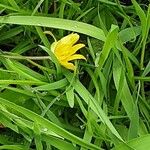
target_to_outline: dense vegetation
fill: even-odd
[[[149,34],[150,22],[150,9],[149,0],[76,0],[0,0],[0,100],[0,149],[29,150],[27,149],[48,150],[53,150],[57,149],[64,150],[84,150],[88,149],[93,150],[108,150],[112,149],[117,150],[148,150],[150,146],[150,80],[150,38]],[[72,33],[77,33],[80,37],[79,43],[85,44],[84,48],[77,52],[84,56],[87,60],[77,60],[73,61],[77,69],[73,71],[65,68],[61,66],[55,55],[51,50],[51,45],[55,39],[58,40]]]

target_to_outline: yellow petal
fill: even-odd
[[[78,50],[86,46],[83,44],[77,44],[73,46],[69,52],[69,55],[75,54]]]
[[[83,55],[79,54],[75,54],[71,56],[66,59],[68,61],[70,61],[78,59],[82,59],[86,60],[86,59]]]
[[[54,51],[55,54],[59,56],[64,55],[68,55],[71,49],[71,46],[67,45],[62,45],[60,46],[61,45],[57,46],[56,47]],[[57,45],[58,45],[58,44],[57,43]]]
[[[73,70],[77,69],[76,68],[73,63],[65,62],[60,62],[62,66],[63,66],[68,69]]]
[[[64,37],[60,40],[58,42],[65,44],[73,45],[74,44],[79,40],[79,35],[76,33],[72,33]]]
[[[60,49],[55,50],[55,52],[54,53],[58,56],[60,60],[63,60],[69,58],[70,56],[74,54],[80,49],[86,45],[83,44],[77,44],[72,47],[66,45],[63,47],[61,48],[63,49],[58,50]]]
[[[56,55],[62,55],[60,54],[67,55],[70,53],[71,53],[70,55],[74,54],[77,50],[85,46],[84,44],[79,44],[78,46],[78,44],[74,46],[73,46],[79,39],[79,35],[75,33],[73,33],[64,37],[60,40],[58,42],[54,42],[54,44],[51,44],[54,45],[55,43],[55,47],[53,46],[54,47],[53,50],[54,48],[54,53],[56,53]]]
[[[63,50],[64,45],[65,46],[72,47],[79,39],[79,35],[75,33],[74,35],[73,33],[69,35],[64,37],[60,40],[58,42],[56,46],[56,51],[60,51]]]

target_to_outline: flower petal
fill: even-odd
[[[66,55],[66,57],[69,53],[71,48],[71,46],[67,45],[62,45],[60,46],[61,45],[57,46],[56,47],[54,51],[55,54],[59,56]],[[58,45],[58,44],[57,43],[57,45]]]
[[[79,54],[75,54],[71,56],[66,59],[66,61],[70,61],[78,59],[82,59],[86,60],[86,59],[83,55]]]
[[[73,35],[73,33],[69,35],[64,37],[60,40],[58,42],[54,42],[52,45],[52,47],[51,47],[55,54],[60,56],[61,55],[71,55],[75,53],[75,52],[86,45],[82,44],[77,44],[73,46],[73,44],[75,44],[79,39],[79,35],[75,33]]]
[[[67,45],[63,45],[65,46],[60,49],[55,50],[54,52],[57,57],[61,60],[64,60],[68,58],[72,55],[76,53],[76,51],[77,51],[81,48],[85,46],[84,44],[78,44],[74,45],[73,47],[71,47]]]
[[[76,33],[72,33],[64,37],[60,40],[59,41],[60,43],[72,45],[76,43],[79,39],[79,35]]]
[[[64,46],[72,47],[79,39],[79,35],[75,33],[74,35],[73,33],[69,35],[64,37],[60,40],[58,42],[56,46],[56,51],[60,51],[63,50]]]
[[[73,63],[65,62],[60,62],[62,66],[63,66],[68,69],[73,70],[77,69],[76,68],[74,64]]]
[[[69,54],[70,55],[74,54],[80,49],[86,46],[83,44],[77,44],[75,45],[70,49]]]

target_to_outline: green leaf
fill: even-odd
[[[76,21],[64,19],[58,18],[45,17],[37,16],[0,16],[0,23],[16,24],[23,25],[40,26],[54,28],[68,30],[85,34],[91,36],[100,40],[105,41],[105,36],[102,30],[101,29],[89,24],[84,23]]]
[[[74,107],[74,88],[70,87],[72,88],[67,89],[66,94],[66,95],[68,102],[69,106],[72,108]]]
[[[3,149],[12,150],[28,150],[28,148],[22,145],[2,145],[4,146],[0,146],[0,149],[5,150]]]
[[[46,140],[47,145],[50,144],[55,147],[59,149],[60,150],[76,150],[77,149],[76,146],[75,146],[71,143],[68,142],[63,139],[57,138],[53,136],[47,136],[43,135],[42,138],[45,142]]]
[[[123,71],[124,69],[120,63],[116,58],[114,58],[113,75],[114,80],[117,91],[121,92],[119,91],[121,85],[122,87],[122,91],[121,96],[119,96],[121,100],[123,106],[127,114],[130,119],[131,123],[130,122],[129,135],[129,139],[131,139],[137,137],[138,135],[139,119],[138,108],[132,96],[129,88],[128,85],[125,75],[124,70],[122,73],[122,69]],[[124,78],[124,83],[123,86],[121,82],[120,81],[119,83],[120,79],[120,78]],[[121,93],[117,94],[120,95],[120,94]],[[123,75],[124,77],[121,76]]]
[[[125,43],[132,40],[136,37],[141,34],[141,26],[136,26],[138,27],[133,27],[125,28],[125,29],[120,31],[119,33],[119,37],[122,42]]]
[[[112,49],[116,42],[118,35],[118,26],[112,26],[110,32],[108,34],[102,50],[101,55],[100,53],[99,64],[98,62],[99,65],[97,69],[97,70],[101,70],[105,62],[109,55],[111,49]]]
[[[33,88],[33,89],[41,91],[48,91],[58,89],[65,87],[68,83],[69,82],[65,79],[61,79],[61,80],[55,82],[40,86]]]
[[[142,32],[143,38],[146,33],[146,27],[147,29],[146,23],[147,25],[146,20],[146,16],[144,12],[140,6],[135,0],[131,0],[136,10],[136,12],[139,17],[141,22],[141,28],[142,26],[141,30],[142,28]]]
[[[127,145],[131,147],[135,150],[148,150],[150,146],[150,141],[149,143],[150,139],[150,134],[147,134],[147,135],[137,138],[134,139],[129,141],[128,143],[127,141]],[[126,146],[122,144],[118,145],[112,150],[128,150],[130,149],[126,148]]]

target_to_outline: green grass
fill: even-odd
[[[25,1],[21,0],[1,0],[0,3],[0,98],[0,124],[4,126],[0,128],[0,149],[30,150],[80,150],[102,150],[142,150],[149,149],[150,131],[150,93],[149,89],[150,85],[150,52],[149,48],[150,44],[149,32],[150,26],[150,5],[148,1],[144,0],[131,0],[131,2],[115,0],[79,0],[81,1],[73,0],[29,0]],[[88,61],[74,61],[78,69],[74,72],[66,69],[61,66],[55,56],[49,48],[54,41],[53,36],[58,40],[72,32],[80,34],[80,43],[84,43],[86,46],[80,53],[86,57]],[[51,31],[52,36],[44,33],[44,31]]]

